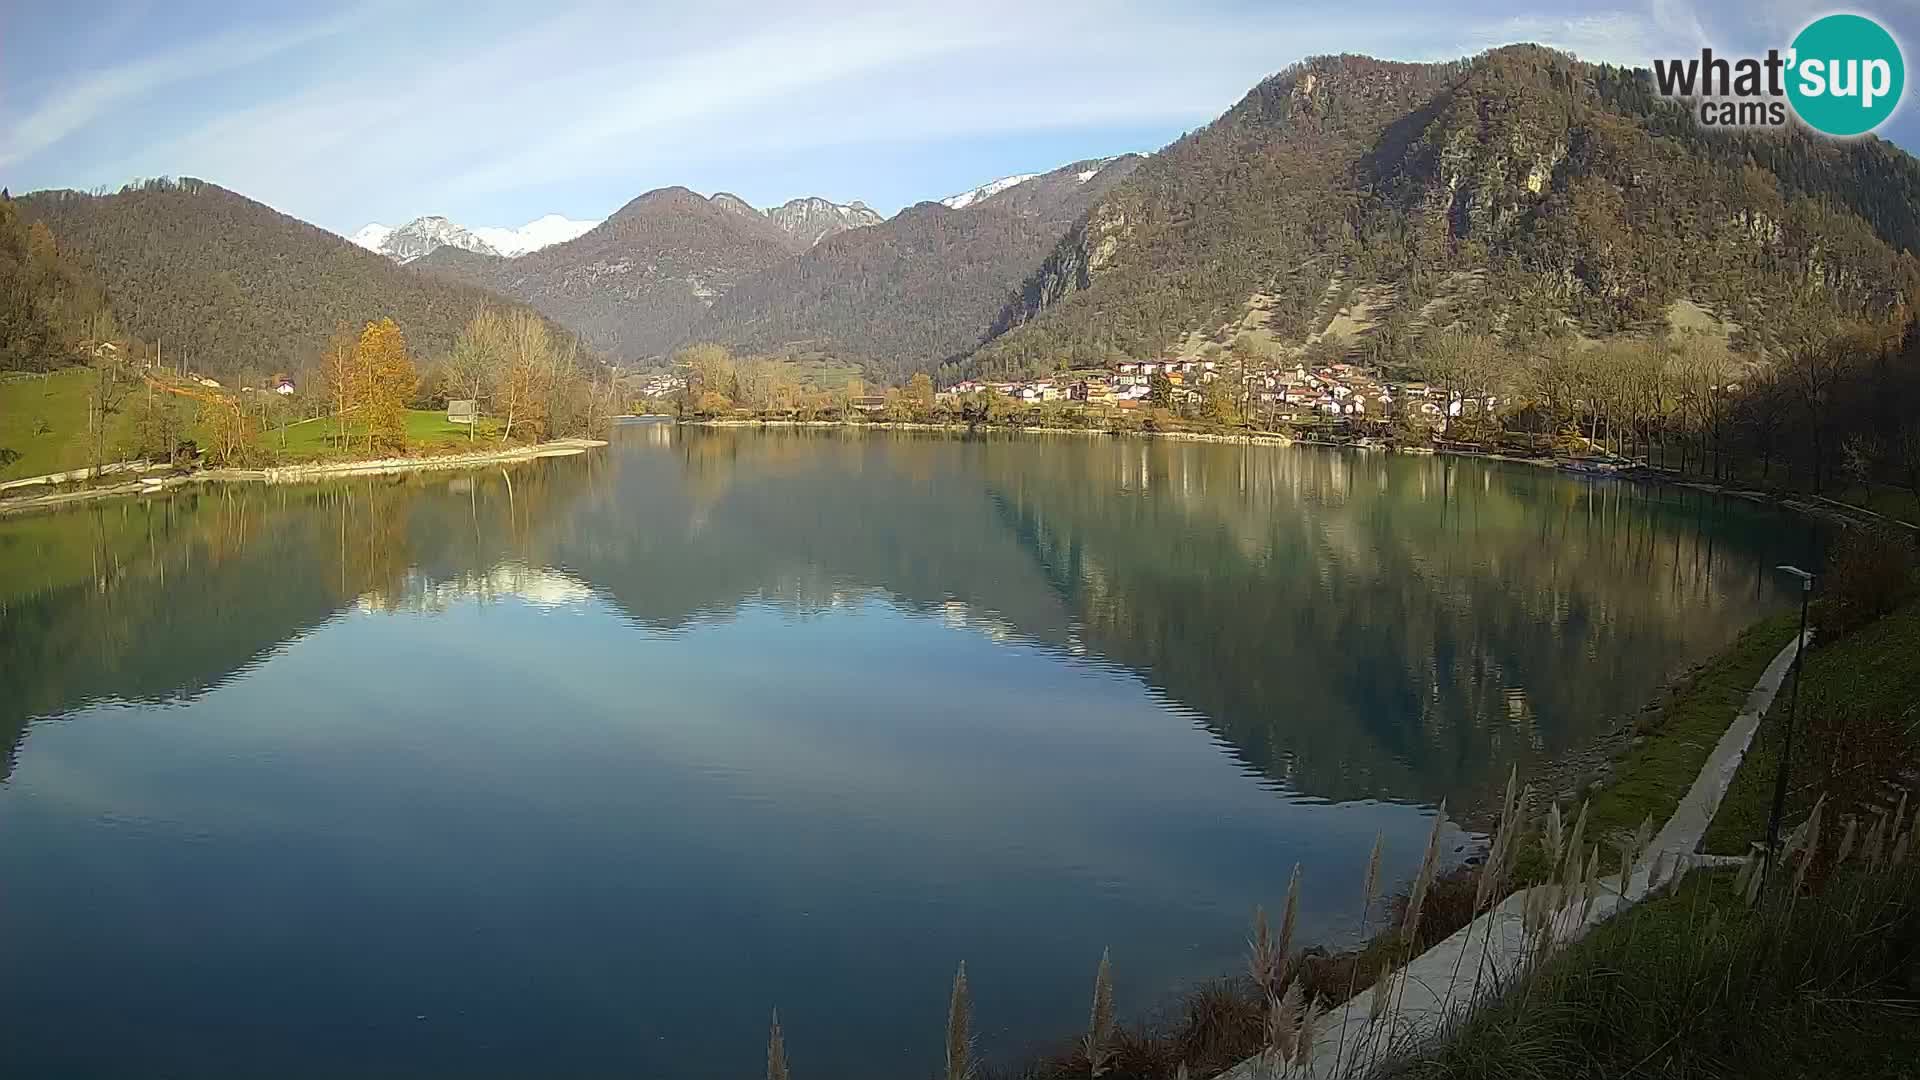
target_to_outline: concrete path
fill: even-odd
[[[143,460],[129,460],[104,464],[96,471],[92,466],[0,482],[0,492],[34,486],[55,485],[126,472],[148,472],[169,469],[170,465],[163,463],[150,463]]]
[[[1265,1069],[1259,1058],[1250,1059],[1220,1075],[1220,1080],[1263,1080],[1268,1076],[1325,1080],[1358,1077],[1436,1037],[1458,1022],[1476,1001],[1488,998],[1533,960],[1522,917],[1531,889],[1514,893],[1484,915],[1420,956],[1382,985],[1363,992],[1322,1020],[1303,1061],[1286,1071]],[[1798,654],[1803,639],[1795,638],[1778,653],[1748,695],[1745,704],[1704,765],[1698,777],[1631,874],[1623,897],[1614,878],[1583,913],[1577,905],[1555,914],[1551,937],[1557,946],[1581,939],[1591,928],[1660,889],[1694,867],[1722,861],[1696,852],[1758,727]]]

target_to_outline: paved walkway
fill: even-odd
[[[1480,997],[1484,999],[1522,967],[1529,953],[1521,915],[1531,890],[1521,890],[1416,959],[1384,987],[1371,988],[1328,1015],[1315,1035],[1307,1066],[1272,1075],[1320,1080],[1362,1076],[1375,1066],[1443,1033]],[[1693,784],[1632,873],[1623,897],[1614,883],[1605,884],[1583,920],[1577,908],[1557,914],[1552,929],[1556,943],[1565,944],[1678,877],[1682,871],[1717,860],[1697,854],[1701,842],[1761,721],[1788,673],[1802,643],[1797,637],[1778,653],[1748,695],[1745,704],[1715,748]],[[1255,1057],[1221,1074],[1220,1080],[1262,1080],[1269,1075]],[[1378,1024],[1369,1020],[1377,993],[1391,993]],[[1661,870],[1659,881],[1649,880],[1655,867]]]

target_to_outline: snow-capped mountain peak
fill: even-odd
[[[358,230],[348,238],[353,243],[403,263],[419,258],[442,246],[451,246],[484,255],[514,257],[577,237],[597,225],[599,221],[580,221],[549,214],[518,228],[486,227],[469,229],[438,215],[423,216],[395,229],[375,222]]]
[[[393,227],[378,223],[369,223],[348,237],[349,241],[370,251],[381,252],[382,246],[394,231]]]
[[[959,210],[1035,178],[1041,174],[1029,173],[1004,177],[962,193],[939,200],[942,205],[954,210]]]
[[[575,220],[556,214],[547,214],[515,229],[496,227],[480,227],[471,231],[489,244],[501,255],[515,257],[576,238],[600,224],[600,220]]]
[[[1084,184],[1098,174],[1109,164],[1116,159],[1112,156],[1095,160],[1089,163],[1089,167],[1075,174],[1076,182]]]

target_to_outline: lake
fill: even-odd
[[[1197,981],[1240,969],[1251,906],[1279,904],[1294,863],[1304,868],[1300,940],[1342,944],[1360,935],[1359,889],[1370,842],[1384,832],[1390,885],[1410,877],[1434,814],[1584,742],[1792,596],[1770,567],[1808,554],[1805,523],[1741,502],[1488,460],[1068,436],[993,437],[685,429],[653,422],[620,426],[607,450],[484,472],[194,489],[0,523],[0,1075],[758,1075],[770,1010],[779,1009],[797,1076],[928,1076],[940,1065],[949,980],[966,960],[983,1053],[1001,1061],[1081,1027],[1101,948],[1111,946],[1120,1013],[1138,1018]]]

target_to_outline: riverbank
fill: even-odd
[[[1292,1037],[1313,1042],[1311,1076],[1345,1075],[1333,1063],[1344,1055],[1349,1068],[1380,1063],[1447,1030],[1484,988],[1507,985],[1532,963],[1533,933],[1523,931],[1528,908],[1544,906],[1534,885],[1575,871],[1541,855],[1546,805],[1560,803],[1570,829],[1579,810],[1536,786],[1533,802],[1519,807],[1504,859],[1498,850],[1480,853],[1451,873],[1432,875],[1373,905],[1383,929],[1360,945],[1334,953],[1313,947],[1287,958],[1302,1006],[1317,1001],[1324,1010],[1316,1026],[1301,1026]],[[1731,775],[1712,761],[1730,728],[1771,704],[1792,661],[1795,624],[1773,617],[1750,627],[1732,647],[1676,682],[1646,735],[1635,736],[1614,784],[1597,787],[1571,843],[1602,854],[1647,819],[1667,826],[1641,841],[1624,891],[1603,857],[1585,867],[1590,901],[1547,912],[1557,941],[1575,943],[1614,914],[1667,889],[1699,842]],[[1269,1003],[1247,975],[1207,983],[1155,1019],[1116,1033],[1111,1074],[1124,1080],[1157,1080],[1183,1062],[1195,1076],[1250,1080],[1262,1074],[1256,1056],[1270,1045]],[[1074,1048],[995,1076],[1042,1080],[1085,1074],[1086,1061]],[[1403,935],[1410,906],[1421,912],[1411,941]],[[1498,888],[1480,888],[1491,864]],[[1694,802],[1706,805],[1705,815],[1680,811]],[[1744,740],[1731,750],[1737,762]]]
[[[826,429],[933,432],[954,434],[985,433],[1100,436],[1273,446],[1318,446],[1368,452],[1388,451],[1401,453],[1475,458],[1542,467],[1619,480],[1669,485],[1773,506],[1846,527],[1882,525],[1919,532],[1919,525],[1836,500],[1801,493],[1763,490],[1690,478],[1641,465],[1600,468],[1578,468],[1568,459],[1540,453],[1519,453],[1461,443],[1430,445],[1399,444],[1367,438],[1352,440],[1313,438],[1287,432],[1085,427],[1017,424],[971,424],[960,422],[811,420],[748,418],[709,418],[676,421],[695,428]]]
[[[607,446],[606,440],[575,438],[477,452],[313,463],[256,469],[212,468],[81,488],[66,487],[43,495],[21,496],[0,500],[0,516],[40,512],[105,499],[153,494],[190,485],[208,483],[302,483],[356,475],[383,475],[440,470],[472,468],[581,454],[590,449]]]
[[[685,426],[715,428],[797,429],[840,429],[856,431],[904,431],[958,434],[979,433],[1068,435],[1111,437],[1132,437],[1274,446],[1307,445],[1343,445],[1304,440],[1278,432],[1225,433],[1176,430],[1143,430],[1011,424],[1007,425],[900,421],[791,420],[781,419],[732,419],[717,418],[678,421]]]
[[[1732,721],[1744,697],[1773,657],[1794,635],[1798,615],[1785,613],[1754,622],[1720,653],[1671,676],[1639,711],[1617,718],[1609,728],[1583,744],[1539,766],[1526,779],[1539,799],[1571,805],[1590,800],[1595,822],[1612,829],[1634,829],[1647,815],[1661,821],[1677,806],[1713,746]],[[1479,791],[1460,807],[1458,818],[1466,827],[1489,833],[1496,822],[1501,791]]]

